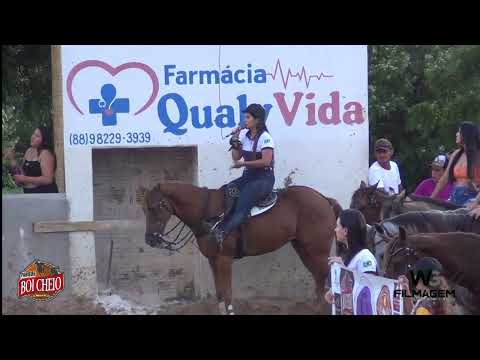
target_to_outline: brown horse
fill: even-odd
[[[402,226],[408,234],[427,233],[466,232],[480,234],[480,221],[476,220],[465,211],[454,210],[456,211],[419,211],[402,214],[385,220],[368,228],[367,235],[367,242],[369,247],[376,257],[379,264],[382,263],[386,247],[399,233]]]
[[[324,281],[329,271],[327,260],[334,237],[334,230],[341,207],[334,199],[327,198],[312,188],[301,186],[292,186],[279,192],[276,205],[265,213],[249,218],[243,227],[244,237],[244,256],[256,256],[271,252],[290,242],[305,266],[313,276],[316,284],[316,293],[319,304],[323,304]],[[218,250],[216,243],[211,240],[208,233],[209,227],[204,224],[208,220],[218,218],[225,210],[225,189],[208,189],[186,184],[159,184],[149,191],[144,188],[144,203],[143,207],[146,217],[146,241],[150,246],[159,247],[165,239],[164,229],[169,219],[173,214],[190,228],[195,235],[200,251],[209,261],[214,279],[220,313],[233,314],[232,293],[232,263],[236,255],[236,249],[241,237],[240,231],[236,230],[227,237],[223,243],[222,249]]]
[[[377,188],[378,183],[369,187],[362,181],[359,188],[353,193],[350,206],[351,209],[356,209],[362,212],[365,217],[367,224],[372,225],[391,217],[409,212],[420,211],[440,210],[442,211],[459,209],[461,207],[450,202],[434,199],[422,197],[411,194],[407,197],[405,191],[397,195],[390,195],[381,189]]]
[[[462,206],[460,206],[451,202],[419,196],[412,194],[406,196],[405,190],[401,193],[392,197],[383,203],[381,214],[381,220],[387,219],[395,216],[409,212],[437,210],[446,211],[462,209]]]
[[[368,187],[365,182],[361,180],[360,188],[355,191],[352,196],[350,205],[350,209],[358,209],[364,216],[367,224],[372,225],[381,221],[382,215],[382,208],[386,202],[390,201],[391,197],[389,194],[382,189],[377,189],[378,183]]]
[[[478,254],[480,254],[480,235],[473,233],[456,232],[444,233],[425,233],[409,234],[401,227],[398,235],[387,245],[382,266],[385,272],[385,276],[391,278],[398,278],[399,275],[406,275],[409,269],[420,257],[429,256],[437,258],[444,267],[446,273],[445,275],[448,280],[469,290],[473,295],[473,306],[480,310],[480,263],[478,260]]]

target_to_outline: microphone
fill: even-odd
[[[238,130],[242,130],[246,128],[243,126],[241,127],[237,127],[237,129],[231,132],[229,135],[225,136],[225,138],[227,138],[233,136]]]

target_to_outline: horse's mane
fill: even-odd
[[[446,209],[451,210],[455,210],[461,208],[462,206],[456,204],[448,201],[446,201],[439,199],[435,199],[428,197],[424,197],[413,194],[408,195],[408,197],[415,201],[419,201],[427,203],[444,207]]]
[[[156,191],[160,192],[165,196],[169,197],[173,195],[177,195],[182,193],[183,191],[187,190],[190,192],[200,192],[205,190],[207,188],[203,188],[190,184],[186,183],[174,182],[161,182],[154,186],[151,191]],[[178,191],[173,192],[174,189]],[[179,188],[182,188],[179,192]]]
[[[415,211],[398,215],[383,221],[382,220],[382,224],[390,222],[403,227],[410,229],[412,226],[416,228],[417,232],[429,232],[430,222],[435,218],[431,216],[433,214],[437,216],[438,212],[425,212]]]
[[[418,211],[410,212],[398,215],[383,221],[382,223],[391,223],[411,229],[413,225],[415,227],[416,233],[443,232],[458,231],[467,232],[480,233],[480,223],[467,214],[444,211],[433,210],[431,211]]]
[[[363,193],[365,192],[372,191],[372,190],[379,195],[389,196],[389,193],[385,190],[382,188],[375,188],[374,184],[373,186],[367,187],[361,187],[355,190],[352,196],[353,196],[359,193]]]

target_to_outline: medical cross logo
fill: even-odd
[[[117,125],[117,114],[125,113],[129,113],[130,109],[129,102],[129,98],[116,98],[116,89],[114,85],[110,84],[106,84],[102,86],[100,93],[101,93],[101,99],[89,99],[89,110],[90,114],[102,114],[102,122],[103,126],[113,126]]]
[[[84,115],[84,113],[74,97],[73,86],[74,80],[78,73],[88,68],[98,68],[103,70],[113,77],[126,70],[139,70],[145,73],[149,78],[152,84],[152,90],[146,102],[138,109],[132,109],[133,117],[147,110],[153,103],[159,91],[159,80],[154,70],[146,64],[138,62],[130,62],[114,67],[102,61],[96,60],[86,60],[74,66],[70,71],[67,77],[66,85],[68,98],[70,102],[79,114]],[[115,86],[111,84],[105,84],[101,87],[99,96],[93,96],[88,102],[89,107],[88,112],[91,114],[102,115],[102,122],[103,126],[113,126],[117,125],[117,115],[130,113],[130,98],[117,98],[117,90]]]

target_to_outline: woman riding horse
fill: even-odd
[[[452,154],[452,160],[449,164],[447,170],[438,182],[431,196],[433,198],[438,196],[448,182],[454,182],[454,188],[449,201],[453,202],[456,204],[464,206],[473,201],[480,189],[480,130],[476,125],[470,122],[462,122],[456,135],[456,143],[461,147]]]
[[[239,227],[247,217],[251,209],[260,201],[267,197],[273,189],[275,181],[273,168],[274,154],[274,141],[269,133],[265,123],[266,119],[266,113],[264,108],[259,104],[250,104],[243,112],[245,115],[245,128],[249,130],[239,138],[241,127],[236,130],[230,142],[232,149],[233,168],[246,167],[242,176],[232,182],[240,191],[233,212],[225,218],[223,222],[213,228],[211,232],[212,237],[220,247],[229,234]]]

